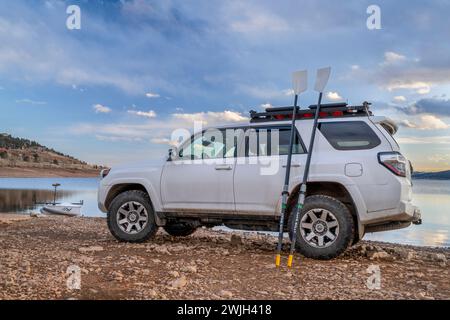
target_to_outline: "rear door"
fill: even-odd
[[[398,204],[400,189],[392,185],[391,174],[378,163],[378,153],[393,150],[389,142],[372,122],[359,119],[350,119],[352,120],[338,121],[334,120],[322,121],[319,125],[320,132],[332,147],[328,154],[324,154],[331,164],[335,163],[334,167],[329,167],[336,172],[341,172],[350,179],[358,188],[366,204],[367,211],[375,211],[395,208]]]
[[[276,209],[280,196],[284,181],[291,128],[288,124],[287,126],[281,126],[250,127],[246,129],[244,138],[239,148],[239,154],[236,160],[236,165],[234,181],[234,188],[236,204],[236,210],[238,214],[270,215],[269,216],[277,215]],[[305,148],[301,139],[297,131],[293,152],[291,177],[300,176],[306,160]],[[291,186],[296,182],[291,178]]]

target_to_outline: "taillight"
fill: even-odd
[[[109,168],[107,169],[102,169],[100,173],[100,177],[103,178],[107,176],[109,174],[110,170]]]
[[[402,177],[406,177],[407,170],[407,166],[409,166],[408,162],[404,156],[397,152],[380,152],[379,154],[378,152],[378,157],[379,163],[386,167],[388,169],[395,174]]]

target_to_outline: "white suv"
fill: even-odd
[[[281,199],[289,141],[292,107],[268,109],[261,113],[251,112],[251,120],[248,124],[207,129],[194,134],[177,148],[169,150],[169,156],[156,167],[143,162],[133,166],[114,167],[110,170],[103,171],[98,194],[99,209],[107,213],[108,226],[112,234],[121,241],[140,242],[151,238],[160,226],[172,236],[189,236],[200,226],[212,227],[222,225],[235,229],[262,231],[277,231],[280,217]],[[305,205],[300,215],[297,250],[305,256],[320,259],[330,259],[339,255],[349,246],[363,237],[366,232],[385,231],[407,227],[412,223],[421,223],[420,211],[411,202],[411,163],[401,155],[399,147],[393,137],[397,130],[395,123],[385,117],[373,116],[367,105],[351,106],[344,104],[329,104],[322,107],[312,158]],[[315,105],[298,111],[297,133],[293,150],[286,231],[292,234],[293,219],[289,214],[296,202],[307,155],[305,143],[310,140]]]

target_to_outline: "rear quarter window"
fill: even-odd
[[[368,124],[362,121],[343,121],[341,122],[323,122],[319,124],[319,129],[331,145],[338,150],[356,150],[371,149],[379,145],[382,142],[376,134]]]

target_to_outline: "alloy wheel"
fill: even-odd
[[[310,245],[317,248],[325,248],[334,243],[338,236],[339,232],[339,224],[335,214],[325,209],[318,208],[307,211],[303,216],[300,222],[300,232],[303,239]]]
[[[146,209],[144,205],[138,202],[134,201],[130,201],[123,204],[119,209],[116,216],[118,227],[123,231],[129,234],[134,234],[138,233],[145,228],[148,222],[148,214]]]

